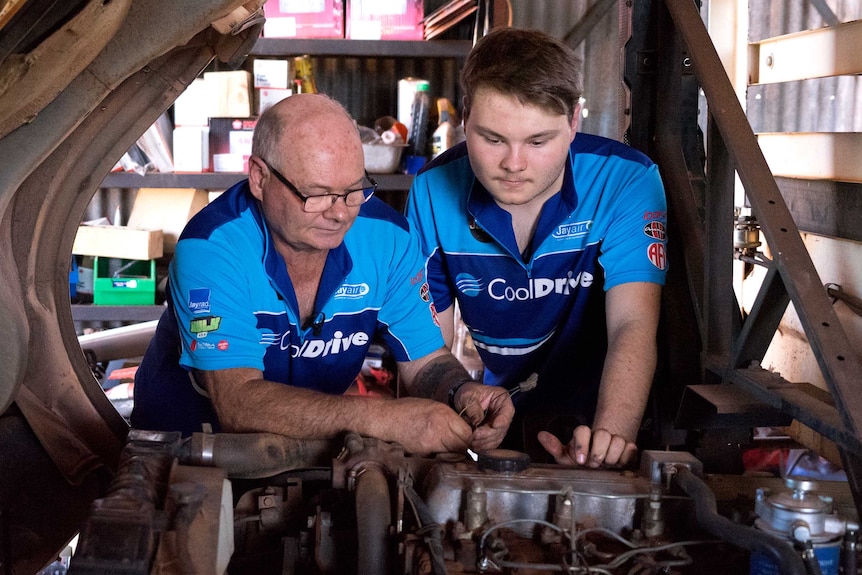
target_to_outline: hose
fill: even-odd
[[[389,528],[392,522],[388,480],[382,470],[376,466],[367,466],[357,475],[355,489],[358,546],[357,575],[385,575],[389,573],[388,565],[390,554],[388,548]]]
[[[779,572],[783,575],[807,575],[808,572],[801,558],[790,545],[774,536],[757,529],[737,524],[717,513],[715,497],[710,488],[688,468],[680,467],[674,478],[675,484],[694,500],[697,524],[711,534],[739,547],[761,553],[770,558],[778,567]]]
[[[328,440],[309,440],[292,438],[276,434],[264,433],[247,433],[243,434],[223,433],[214,434],[196,433],[185,440],[178,453],[178,458],[181,464],[218,467],[224,470],[231,479],[251,479],[272,476],[285,471],[315,467],[330,464],[335,443]]]
[[[417,515],[417,519],[421,526],[417,534],[423,536],[425,541],[428,546],[432,562],[432,567],[434,575],[447,575],[442,543],[443,531],[441,527],[435,520],[432,514],[426,504],[411,485],[405,483],[404,490],[406,495]]]

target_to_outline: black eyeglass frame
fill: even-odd
[[[364,174],[365,179],[372,184],[371,187],[365,187],[352,190],[348,190],[343,194],[330,193],[317,196],[307,196],[301,193],[296,186],[292,183],[266,160],[261,158],[263,162],[276,178],[303,203],[303,211],[310,213],[319,213],[325,211],[340,198],[350,207],[360,206],[370,200],[376,192],[379,184],[366,171]],[[308,200],[314,198],[323,198],[325,197],[332,197],[331,204],[320,210],[307,210]],[[347,197],[356,192],[363,192],[363,202],[354,206],[350,206],[347,202]]]

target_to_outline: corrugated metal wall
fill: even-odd
[[[862,76],[842,76],[766,85],[750,86],[747,97],[747,114],[755,132],[862,132]],[[790,33],[820,28],[830,24],[862,19],[862,3],[858,0],[824,0],[812,1],[759,0],[749,2],[750,42]]]

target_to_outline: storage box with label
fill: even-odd
[[[346,16],[346,37],[350,39],[397,40],[424,40],[422,21],[424,16],[424,7],[423,0],[348,0]]]
[[[151,305],[155,303],[156,269],[155,260],[131,260],[115,258],[96,257],[94,264],[95,268],[94,285],[94,305]]]
[[[210,118],[209,141],[210,166],[214,172],[246,172],[248,158],[251,154],[252,136],[258,118],[250,117],[244,118]]]
[[[254,88],[268,88],[283,89],[292,88],[290,69],[290,61],[283,59],[273,59],[255,58],[253,62]]]
[[[263,29],[263,36],[268,37],[311,38],[344,38],[344,13],[343,0],[267,0],[264,6],[266,20]]]

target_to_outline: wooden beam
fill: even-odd
[[[781,82],[831,76],[858,74],[862,73],[862,19],[830,27],[784,35],[763,40],[751,44],[750,73],[752,84]]]
[[[757,135],[758,143],[772,173],[777,176],[807,179],[824,179],[848,182],[862,182],[862,164],[859,160],[862,155],[862,133],[833,133],[763,133]]]

